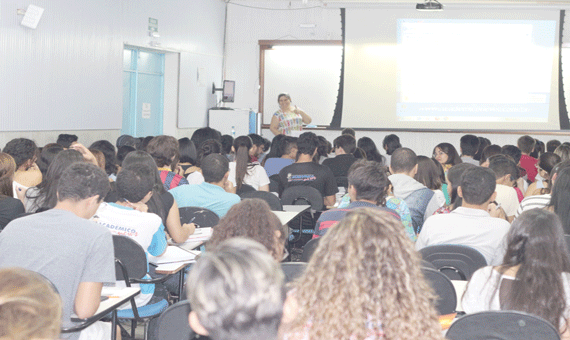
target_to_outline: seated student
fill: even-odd
[[[195,166],[197,157],[197,150],[193,142],[189,138],[185,137],[178,139],[179,147],[179,155],[180,153],[179,165],[182,170],[181,175],[185,176],[194,171],[191,168]]]
[[[519,204],[517,193],[513,186],[515,185],[518,178],[518,170],[516,164],[508,156],[502,155],[494,155],[489,158],[489,167],[494,173],[496,177],[496,186],[495,190],[497,195],[495,201],[501,205],[509,222],[514,220]]]
[[[313,159],[316,154],[319,143],[318,137],[313,132],[305,132],[300,135],[297,141],[297,145],[298,153],[296,162],[282,169],[279,173],[279,194],[281,195],[285,189],[294,186],[302,185],[314,187],[323,195],[325,206],[332,206],[336,203],[335,195],[338,191],[338,189],[335,178],[330,168],[326,166],[314,163]]]
[[[536,140],[528,135],[520,137],[517,142],[517,145],[521,152],[521,155],[519,163],[522,168],[525,169],[528,177],[527,180],[531,183],[535,180],[535,176],[536,176],[538,172],[535,166],[538,161],[536,158],[529,156],[533,151],[536,144]]]
[[[260,199],[246,199],[232,207],[213,230],[212,236],[207,245],[207,250],[216,246],[220,243],[227,239],[237,237],[243,237],[248,238],[263,244],[276,261],[281,261],[284,257],[284,244],[286,236],[284,229],[280,221],[277,217],[270,209],[269,205],[264,201]]]
[[[434,214],[445,214],[449,213],[462,205],[462,198],[458,196],[457,192],[460,184],[461,177],[466,170],[476,167],[476,166],[470,163],[460,163],[450,168],[447,174],[446,180],[447,184],[447,188],[446,188],[448,195],[450,198],[450,203],[445,205],[438,209],[436,211]]]
[[[366,159],[370,161],[375,161],[383,165],[386,165],[385,161],[385,157],[380,154],[374,142],[371,138],[367,137],[361,137],[357,142],[357,147],[361,149],[366,155]]]
[[[477,152],[479,148],[479,144],[480,142],[478,137],[474,135],[468,134],[461,137],[460,142],[460,148],[461,158],[462,162],[467,162],[475,165],[479,165],[478,161],[473,158]]]
[[[116,149],[113,144],[106,140],[99,140],[93,143],[92,143],[89,149],[93,149],[98,150],[103,153],[105,160],[105,170],[111,180],[115,181],[118,170],[118,163],[116,157]]]
[[[38,150],[36,144],[31,140],[24,138],[17,138],[8,142],[2,151],[12,156],[16,164],[16,171],[14,175],[13,188],[13,197],[22,199],[23,195],[22,194],[30,187],[38,185],[42,180],[41,172],[36,164],[37,154]]]
[[[150,199],[146,204],[148,208],[147,212],[157,214],[162,220],[168,234],[174,242],[179,243],[185,242],[188,238],[195,230],[195,225],[192,223],[185,223],[181,224],[178,205],[171,194],[165,190],[154,160],[146,151],[137,150],[128,154],[123,163],[124,167],[135,166],[142,166],[152,168],[155,173],[153,184],[153,193]],[[120,198],[115,193],[116,200],[110,202],[116,203]],[[131,204],[131,208],[137,208],[138,204],[136,205]]]
[[[172,189],[180,185],[185,185],[190,183],[180,174],[173,172],[174,171],[180,172],[177,168],[180,155],[178,141],[172,136],[161,135],[153,138],[146,147],[146,151],[154,158],[158,168],[160,176],[166,190]]]
[[[234,153],[232,149],[233,148],[233,144],[234,138],[230,135],[223,135],[221,138],[222,151],[222,155],[226,156],[227,157],[229,161],[234,161],[235,154]]]
[[[109,181],[107,175],[99,168],[92,164],[77,162],[65,169],[57,186],[58,202],[53,209],[13,220],[0,234],[0,268],[13,267],[20,267],[38,272],[43,275],[55,285],[63,301],[63,311],[62,318],[64,327],[72,327],[71,316],[73,310],[79,318],[87,318],[93,315],[99,306],[101,291],[104,282],[115,282],[114,250],[111,234],[108,229],[89,220],[97,210],[109,189]],[[106,323],[96,323],[81,332],[61,335],[66,339],[109,339],[111,334],[111,325]]]
[[[479,141],[479,146],[477,151],[473,157],[474,160],[478,161],[478,164],[482,163],[480,162],[483,151],[486,147],[492,145],[491,141],[487,138],[483,137],[478,137]]]
[[[283,140],[283,145],[280,158],[273,157],[268,159],[269,155],[264,160],[264,167],[268,176],[276,175],[282,169],[286,166],[293,164],[295,162],[297,154],[297,138],[289,136],[282,135],[274,136],[274,140],[281,136]]]
[[[92,218],[92,220],[106,227],[113,235],[124,235],[136,241],[145,251],[154,256],[161,256],[166,250],[167,245],[161,218],[157,214],[143,212],[135,210],[129,206],[129,202],[146,204],[151,197],[154,183],[154,169],[138,165],[124,168],[118,173],[116,184],[118,196],[120,200],[116,203],[102,203]],[[134,298],[138,307],[148,304],[153,296],[155,288],[155,284],[140,284],[141,293]],[[118,281],[117,286],[124,286],[124,281]],[[124,308],[131,308],[131,304],[126,304]]]
[[[264,169],[258,162],[254,161],[251,155],[251,151],[254,147],[251,138],[248,136],[241,136],[234,139],[235,162],[230,162],[230,174],[228,178],[231,183],[236,187],[236,190],[240,190],[242,185],[245,184],[252,186],[255,190],[262,191],[269,191],[269,185],[270,181]]]
[[[507,246],[505,255],[501,262],[477,270],[470,279],[462,299],[462,306],[467,314],[492,310],[516,310],[536,315],[546,320],[554,326],[561,334],[562,339],[570,339],[570,333],[569,323],[570,317],[570,261],[560,221],[553,213],[538,209],[534,209],[523,213],[516,219],[507,235],[505,242]]]
[[[566,143],[564,143],[556,148],[554,152],[556,154],[561,157],[561,161],[569,160],[570,158],[570,145]]]
[[[24,206],[20,200],[13,197],[13,179],[16,169],[16,165],[12,157],[6,153],[0,153],[0,231],[12,220],[25,212]]]
[[[562,143],[558,140],[552,139],[554,140],[549,140],[546,144],[546,152],[554,152],[558,146],[560,146]]]
[[[213,249],[203,254],[191,270],[188,280],[188,299],[192,307],[189,317],[189,324],[196,333],[206,336],[213,340],[231,340],[254,339],[273,340],[277,339],[278,329],[281,322],[285,297],[284,276],[278,263],[273,260],[262,245],[252,240],[240,238],[233,238],[223,242]]]
[[[55,143],[51,143],[45,145],[40,152],[36,163],[38,167],[42,174],[42,179],[46,175],[47,169],[55,157],[59,153],[65,149],[60,145]]]
[[[556,180],[556,183],[553,188],[550,201],[547,208],[550,211],[554,212],[560,218],[565,235],[570,235],[570,168],[566,168],[559,170]]]
[[[190,184],[200,184],[204,182],[204,178],[200,167],[202,159],[211,154],[222,154],[223,150],[222,145],[219,141],[212,139],[203,142],[199,148],[198,147],[198,152],[196,165],[188,169],[187,174],[187,179]]]
[[[386,152],[386,163],[388,166],[391,162],[391,156],[393,152],[397,149],[402,147],[400,140],[398,136],[394,134],[391,134],[384,137],[383,142],[383,148]]]
[[[442,164],[435,159],[424,156],[417,156],[417,163],[418,167],[414,179],[428,188],[433,191],[438,200],[438,204],[442,206],[446,204],[446,198],[442,186],[445,181],[445,175]]]
[[[351,167],[348,178],[348,192],[351,202],[347,207],[328,210],[322,213],[316,222],[314,238],[321,237],[350,211],[357,208],[366,207],[375,208],[386,211],[399,221],[401,217],[394,211],[385,207],[387,191],[389,186],[389,181],[386,172],[386,168],[379,163],[372,161],[358,161]]]
[[[229,162],[226,157],[219,154],[211,154],[201,160],[201,168],[205,181],[200,184],[176,187],[170,191],[179,207],[185,207],[194,206],[204,208],[211,210],[222,218],[233,205],[240,202],[240,197],[232,192],[232,185],[228,182],[229,170]]]
[[[334,177],[346,177],[348,174],[349,167],[357,160],[353,154],[356,149],[356,140],[350,135],[342,135],[334,139],[333,146],[335,157],[324,160],[322,164],[328,167],[332,170]]]
[[[502,153],[502,149],[499,145],[493,144],[484,148],[482,153],[481,156],[479,164],[484,167],[488,167],[488,160],[491,156]]]
[[[551,192],[539,195],[535,195],[524,198],[520,204],[517,210],[515,217],[518,217],[522,212],[533,209],[542,209],[552,204],[552,197]],[[552,192],[555,189],[557,180],[563,169],[570,168],[570,160],[561,162],[554,166],[551,172],[551,182]],[[566,190],[558,190],[561,194]],[[562,181],[564,182],[569,179],[567,179]]]
[[[285,146],[285,139],[286,135],[280,134],[273,137],[273,138],[270,145],[269,151],[260,164],[261,164],[264,168],[267,161],[272,158],[279,158],[283,155]]]
[[[538,195],[543,194],[551,190],[550,181],[550,174],[555,165],[562,161],[561,157],[555,153],[549,152],[545,152],[540,155],[538,162],[536,166],[538,172],[535,178],[535,182],[531,183],[526,191],[525,196],[526,197],[533,195]]]
[[[354,129],[350,128],[346,128],[341,131],[341,135],[349,135],[356,139],[356,133]]]
[[[68,149],[60,152],[54,159],[48,168],[46,175],[40,184],[27,190],[25,194],[24,204],[26,208],[26,212],[32,213],[51,209],[56,206],[58,201],[57,196],[57,189],[60,178],[64,172],[71,164],[85,161],[78,151],[72,149]]]
[[[394,151],[391,158],[390,172],[393,174],[388,177],[392,184],[394,196],[405,201],[411,213],[414,230],[416,234],[420,232],[425,219],[432,215],[438,209],[442,206],[441,202],[437,198],[433,191],[414,179],[414,176],[417,172],[418,167],[416,154],[410,148],[401,148]]]
[[[458,191],[458,195],[463,199],[462,206],[447,214],[434,215],[426,220],[416,243],[417,250],[433,245],[446,244],[455,244],[469,246],[479,251],[490,265],[497,265],[501,263],[504,252],[503,238],[509,230],[510,224],[505,219],[492,217],[487,209],[491,209],[493,215],[498,214],[496,205],[489,205],[496,197],[495,189],[496,185],[495,174],[491,170],[481,167],[476,167],[467,170],[463,173]]]
[[[59,339],[61,325],[62,303],[60,296],[54,289],[52,285],[46,278],[35,272],[20,268],[15,267],[11,268],[0,269],[0,339],[15,340],[46,339]]]
[[[317,149],[317,153],[313,159],[314,163],[322,164],[325,160],[329,158],[329,155],[332,151],[332,145],[326,138],[322,136],[318,136],[318,139],[319,143]]]
[[[433,152],[432,157],[442,164],[445,174],[453,166],[462,163],[462,160],[453,145],[449,143],[440,143],[434,148]]]
[[[443,339],[436,312],[432,302],[435,298],[429,285],[421,273],[420,256],[413,248],[413,244],[405,234],[401,224],[388,212],[371,208],[360,208],[351,211],[334,227],[325,234],[302,275],[293,284],[293,289],[287,298],[281,330],[286,340],[339,339],[377,340],[382,339]]]
[[[252,133],[252,134],[247,135],[251,138],[253,144],[251,149],[249,151],[251,162],[259,162],[259,159],[260,155],[264,153],[265,149],[264,150],[265,141],[263,137],[257,134]]]
[[[199,149],[203,142],[207,141],[208,140],[213,139],[219,142],[221,142],[221,133],[218,131],[212,128],[208,127],[204,127],[204,128],[197,129],[192,135],[190,139],[194,144],[197,149]]]
[[[59,134],[56,143],[62,146],[63,148],[68,149],[72,144],[77,142],[78,141],[78,137],[77,135],[69,134]]]

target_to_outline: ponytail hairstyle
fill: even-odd
[[[248,165],[250,162],[249,150],[252,148],[253,144],[251,138],[248,136],[240,136],[235,139],[233,145],[235,150],[236,168],[236,173],[235,177],[237,189],[240,189],[248,169]]]

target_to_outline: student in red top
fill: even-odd
[[[517,142],[517,146],[521,151],[522,154],[520,160],[519,165],[526,170],[528,182],[534,182],[535,178],[537,174],[537,170],[535,166],[538,161],[536,158],[530,156],[530,154],[534,149],[536,141],[530,136],[526,135],[520,137]]]

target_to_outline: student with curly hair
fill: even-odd
[[[49,281],[41,275],[35,272],[21,268],[13,267],[0,270],[0,338],[12,340],[46,339],[58,339],[60,333],[62,309],[62,302],[60,296]]]
[[[278,218],[270,209],[269,205],[264,201],[260,199],[246,199],[232,207],[213,230],[213,235],[207,245],[207,249],[215,248],[218,244],[227,239],[235,237],[243,237],[252,239],[264,245],[272,256],[279,262],[283,259],[285,235],[282,225]]]
[[[371,208],[360,208],[352,211],[322,238],[304,273],[295,283],[286,303],[282,331],[286,340],[307,339],[315,340],[328,339],[365,339],[369,340],[388,339],[443,339],[440,325],[432,302],[434,298],[433,292],[421,273],[420,256],[413,248],[413,244],[405,234],[402,225],[387,212]]]

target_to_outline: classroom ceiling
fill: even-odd
[[[226,2],[239,2],[243,3],[252,2],[250,3],[263,2],[290,3],[296,5],[303,4],[307,6],[321,4],[399,4],[403,4],[423,2],[423,0],[412,1],[410,0],[269,0],[271,1],[263,0],[242,0],[236,1],[230,0],[226,0]],[[441,3],[448,4],[485,4],[508,5],[516,4],[525,5],[539,5],[543,6],[570,5],[570,0],[500,0],[440,0]]]

